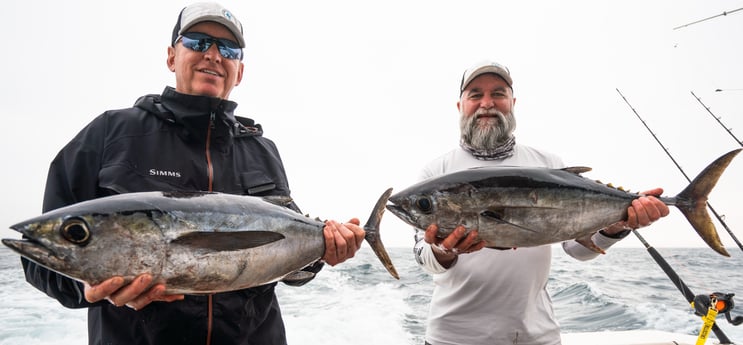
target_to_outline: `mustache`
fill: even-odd
[[[480,108],[474,113],[474,117],[479,117],[485,115],[493,115],[497,116],[501,118],[505,116],[503,113],[494,108],[486,109]]]

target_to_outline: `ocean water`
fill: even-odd
[[[279,283],[278,293],[287,329],[289,344],[422,344],[432,287],[431,277],[416,266],[410,248],[389,248],[390,255],[401,277],[399,281],[392,279],[366,245],[352,260],[335,267],[326,267],[314,281],[302,287],[290,287]],[[614,248],[606,255],[588,262],[579,262],[566,256],[559,248],[555,248],[553,256],[553,271],[548,287],[553,299],[557,316],[564,332],[652,329],[696,335],[702,325],[701,319],[693,313],[688,303],[646,251],[641,248]],[[84,310],[66,309],[25,282],[18,256],[6,248],[0,248],[0,344],[86,344],[86,315]],[[679,249],[657,249],[695,294],[718,292],[743,294],[743,252],[730,247],[731,258],[722,257],[707,248]],[[733,326],[721,315],[716,322],[732,341],[743,345],[743,326]],[[732,311],[732,316],[743,315],[743,308],[736,306]]]

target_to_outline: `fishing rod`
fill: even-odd
[[[732,137],[737,143],[743,147],[743,142],[741,141],[733,134],[731,129],[726,126],[721,122],[720,117],[715,116],[710,109],[710,108],[705,105],[698,96],[695,95],[693,91],[691,91],[691,93],[697,100],[707,111]]]
[[[653,137],[656,141],[662,148],[666,154],[673,162],[689,183],[691,180],[678,163],[666,148],[655,134],[649,127],[646,123],[640,116],[638,112],[634,109],[625,97],[618,88],[616,90],[623,99]],[[707,206],[714,215],[723,226],[734,241],[743,252],[743,246],[732,231],[727,225],[724,221],[723,218],[719,215],[708,201]]]
[[[673,30],[674,30],[685,27],[695,24],[705,21],[721,16],[725,16],[732,13],[742,10],[743,10],[743,8],[739,8],[731,11],[724,11],[723,13],[703,19],[690,23],[686,24],[673,28]]]
[[[649,253],[695,310],[695,314],[699,315],[703,317],[704,324],[699,334],[697,344],[704,344],[708,336],[710,330],[714,333],[722,345],[733,344],[715,322],[716,317],[721,310],[724,313],[731,324],[738,325],[743,322],[743,317],[731,318],[729,312],[733,305],[732,300],[733,294],[723,294],[717,293],[707,296],[703,295],[695,296],[693,292],[688,287],[657,250],[651,246],[636,230],[632,230],[634,234],[643,244]],[[690,181],[687,175],[662,143],[624,96],[618,88],[616,90],[642,123],[686,178]],[[724,226],[725,224],[708,202],[707,205]],[[718,308],[718,297],[729,298],[722,303],[721,308]],[[733,237],[739,245],[741,244]],[[707,313],[703,313],[706,309]]]
[[[737,325],[743,322],[743,317],[739,316],[732,320],[729,313],[733,306],[732,294],[723,294],[717,293],[713,294],[715,301],[718,295],[728,298],[722,308],[718,308],[718,303],[712,303],[714,298],[703,295],[695,295],[657,250],[653,247],[641,236],[637,230],[631,231],[643,244],[651,256],[662,269],[695,310],[696,314],[704,317],[705,324],[699,335],[698,343],[704,344],[709,334],[704,332],[705,329],[711,329],[719,341],[721,345],[732,345],[734,344],[717,325],[714,320],[718,312],[723,312],[730,323]],[[705,296],[709,302],[705,304]],[[700,310],[707,313],[701,313]]]

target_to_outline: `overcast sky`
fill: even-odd
[[[237,114],[255,119],[278,145],[288,171],[293,196],[305,213],[325,219],[367,218],[378,196],[389,186],[399,191],[415,182],[423,164],[458,145],[458,86],[463,70],[473,62],[490,57],[511,68],[516,98],[517,141],[559,154],[567,164],[593,167],[587,176],[637,191],[663,186],[670,197],[683,189],[687,181],[615,90],[619,88],[691,178],[715,158],[740,146],[690,93],[694,92],[739,138],[743,138],[743,10],[676,30],[672,28],[743,7],[742,1],[390,1],[222,1],[244,24],[246,39],[244,80],[230,95],[239,105]],[[174,76],[166,67],[166,52],[173,26],[184,1],[10,0],[0,14],[0,26],[7,42],[0,58],[5,75],[0,86],[5,131],[0,140],[4,162],[0,177],[6,184],[2,199],[0,237],[19,238],[8,226],[39,214],[49,161],[84,125],[105,110],[128,107],[142,94],[161,92],[166,85],[174,86]],[[736,236],[743,237],[740,193],[743,189],[743,157],[737,158],[722,177],[709,200]],[[655,247],[684,247],[705,245],[676,209],[668,217],[641,232]],[[387,246],[413,246],[412,229],[387,212],[380,231]],[[739,250],[726,230],[715,221],[727,250]],[[628,237],[621,246],[640,246],[638,239]]]

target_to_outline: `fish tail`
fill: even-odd
[[[681,192],[676,197],[677,201],[676,206],[680,210],[703,240],[714,250],[724,256],[730,256],[722,244],[716,229],[707,210],[707,203],[708,195],[715,186],[719,178],[732,160],[742,149],[736,149],[720,157],[710,164]]]
[[[374,208],[364,228],[365,232],[366,232],[365,239],[370,245],[376,255],[388,271],[394,278],[399,279],[399,276],[381,240],[379,232],[380,223],[386,206],[387,201],[391,194],[393,188],[389,188],[381,195]]]

